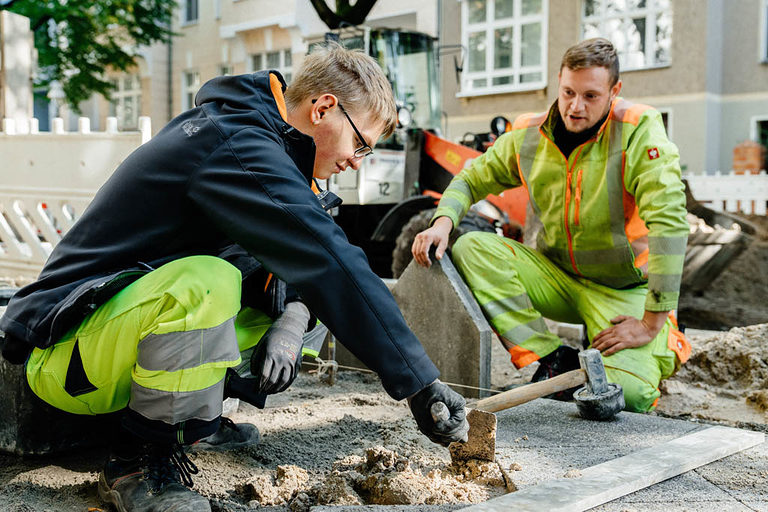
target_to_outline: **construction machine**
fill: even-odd
[[[330,181],[329,188],[343,200],[343,204],[333,211],[336,221],[343,229],[352,243],[364,249],[375,272],[383,277],[398,277],[410,261],[410,245],[415,235],[427,227],[441,194],[453,177],[472,159],[480,155],[499,134],[509,129],[510,123],[503,117],[494,118],[489,133],[464,135],[467,145],[454,143],[440,136],[441,106],[437,69],[436,39],[426,34],[394,29],[355,27],[326,35],[326,39],[334,39],[348,48],[361,49],[370,55],[380,64],[391,84],[397,104],[398,127],[392,136],[376,145],[374,153],[363,162],[359,171],[337,174]],[[466,231],[483,230],[519,239],[525,217],[527,196],[523,190],[510,190],[499,196],[489,196],[475,205],[454,231],[453,240]]]
[[[363,49],[380,64],[392,86],[398,108],[398,127],[391,137],[377,144],[373,155],[364,161],[359,171],[337,174],[330,181],[329,186],[344,202],[333,212],[337,222],[344,230],[351,242],[363,248],[374,270],[382,277],[398,277],[411,260],[410,248],[415,235],[428,227],[437,203],[453,176],[489,147],[500,134],[511,129],[509,121],[502,116],[492,119],[489,133],[465,134],[460,144],[441,137],[440,91],[438,85],[436,39],[426,34],[403,30],[355,27],[332,35],[346,47]],[[754,226],[735,215],[711,210],[693,199],[689,191],[688,211],[704,221],[691,221],[691,234],[682,287],[699,290],[718,275],[751,243]],[[526,191],[521,186],[476,203],[452,233],[450,243],[467,231],[487,231],[522,240],[528,200]],[[532,232],[525,232],[525,238],[531,238]]]

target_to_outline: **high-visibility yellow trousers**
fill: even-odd
[[[609,321],[620,314],[643,318],[647,286],[617,290],[566,273],[539,252],[515,241],[491,233],[471,232],[459,237],[452,250],[452,258],[492,326],[511,355],[511,361],[519,369],[554,351],[561,343],[559,337],[548,330],[542,317],[563,322],[585,324],[589,340],[613,324]],[[645,412],[654,408],[660,395],[659,382],[673,374],[690,355],[690,347],[671,316],[658,335],[647,345],[622,351],[603,358],[608,380],[623,386],[627,410]]]
[[[126,408],[154,425],[180,426],[175,435],[179,442],[191,442],[197,439],[181,439],[190,435],[190,425],[216,425],[221,414],[226,369],[241,364],[241,353],[253,348],[272,324],[272,319],[263,312],[250,308],[240,308],[241,276],[239,270],[224,260],[211,256],[192,256],[170,262],[148,273],[122,290],[97,309],[56,344],[45,349],[35,349],[27,362],[26,371],[28,383],[35,394],[55,407],[76,414],[105,414]],[[196,436],[207,433],[192,428]]]

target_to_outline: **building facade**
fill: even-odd
[[[152,117],[153,131],[158,131],[168,120],[194,105],[195,94],[205,82],[219,75],[250,73],[262,69],[278,69],[289,83],[295,70],[312,42],[322,41],[327,28],[315,12],[308,0],[290,0],[283,2],[268,0],[181,0],[173,29],[179,35],[169,44],[156,45],[143,51],[138,68],[128,73],[108,73],[117,87],[110,104],[101,97],[92,108],[91,102],[82,111],[92,119],[93,126],[101,126],[107,116],[117,116],[122,129],[136,128],[139,115]],[[390,0],[376,4],[366,19],[371,27],[397,27],[436,35],[437,0],[428,0],[417,3],[404,0]]]
[[[425,1],[379,0],[365,21],[368,26],[414,30],[434,36],[439,46],[438,61],[443,111],[442,134],[452,140],[460,140],[465,133],[488,132],[490,120],[500,113],[511,120],[520,113],[546,110],[556,98],[560,60],[566,49],[583,38],[601,36],[611,39],[620,51],[624,98],[652,105],[662,112],[671,138],[680,148],[683,170],[696,173],[730,170],[735,145],[749,139],[768,145],[768,0],[493,0],[429,0]],[[247,73],[264,68],[279,69],[289,81],[312,41],[320,41],[327,30],[307,0],[181,0],[174,28],[179,35],[168,45],[157,45],[146,50],[136,71],[112,76],[117,88],[111,104],[100,98],[83,108],[97,130],[107,115],[117,115],[121,128],[135,128],[139,115],[150,115],[155,132],[174,116],[192,106],[199,86],[217,75]]]
[[[490,119],[501,112],[511,119],[520,113],[547,110],[556,97],[561,56],[568,47],[585,38],[599,36],[610,38],[621,54],[622,97],[651,105],[663,112],[670,138],[680,147],[683,170],[697,173],[731,169],[734,145],[748,139],[768,144],[768,0],[587,0],[445,0],[441,2],[441,44],[463,47],[463,70],[459,80],[453,66],[442,63],[443,103],[448,120],[446,132],[454,140],[466,132],[488,131]]]

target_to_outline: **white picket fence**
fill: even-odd
[[[768,175],[764,169],[758,174],[737,175],[732,171],[727,174],[686,174],[682,177],[687,180],[694,198],[703,203],[710,208],[717,211],[740,212],[749,214],[766,215],[766,209],[768,202]]]
[[[105,132],[91,132],[89,118],[79,118],[78,132],[65,132],[63,118],[54,119],[52,132],[39,132],[36,118],[20,123],[4,118],[0,138],[0,276],[15,278],[35,278],[52,250],[86,208],[97,191],[120,163],[135,149],[151,138],[151,122],[147,116],[139,120],[139,131],[118,132],[116,118],[107,118]]]

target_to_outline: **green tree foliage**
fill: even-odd
[[[92,93],[100,93],[109,99],[112,85],[105,77],[104,71],[108,68],[125,71],[135,67],[137,54],[140,47],[146,47],[156,42],[168,42],[173,34],[171,30],[171,20],[176,4],[175,0],[2,0],[0,7],[30,18],[38,54],[39,75],[36,81],[42,85],[54,80],[61,82],[68,103],[75,111],[80,102],[88,99]]]

